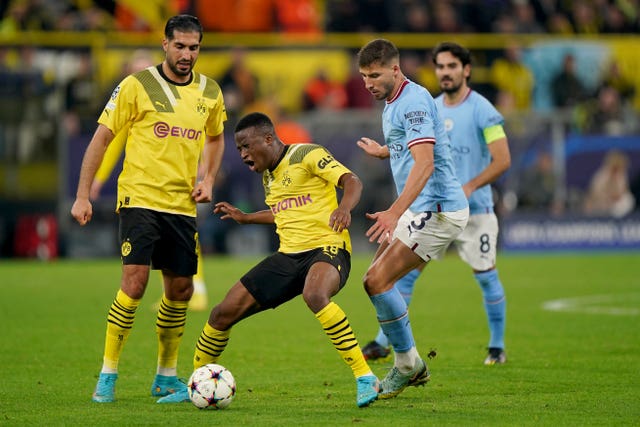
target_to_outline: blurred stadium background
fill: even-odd
[[[116,173],[106,184],[91,224],[81,230],[69,216],[81,160],[103,104],[133,59],[147,54],[157,63],[162,60],[162,30],[167,17],[177,13],[193,13],[201,19],[206,31],[196,70],[220,81],[229,113],[225,161],[214,193],[217,200],[228,200],[245,209],[263,209],[261,181],[240,163],[232,143],[233,124],[243,112],[259,110],[273,115],[285,136],[296,125],[361,176],[366,186],[352,229],[355,250],[373,251],[362,235],[367,226],[363,213],[387,206],[393,191],[386,163],[368,160],[354,144],[361,135],[381,139],[380,108],[363,89],[353,58],[359,47],[376,36],[392,39],[401,49],[404,73],[438,94],[429,52],[439,41],[452,40],[467,46],[474,55],[471,87],[491,99],[504,115],[512,154],[512,168],[495,186],[497,212],[501,218],[502,249],[510,251],[586,250],[640,250],[640,55],[639,0],[484,0],[208,0],[178,1],[4,0],[0,6],[0,257],[93,257],[117,255],[117,221],[114,214]],[[212,216],[204,205],[199,216],[204,253],[265,253],[275,246],[273,231],[267,227],[237,227]],[[615,167],[613,184],[604,186],[609,201],[601,210],[587,202],[593,177],[602,165]]]

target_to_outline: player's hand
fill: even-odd
[[[329,225],[333,230],[337,232],[341,232],[345,229],[349,227],[351,223],[351,213],[349,210],[338,207],[330,216]]]
[[[468,183],[464,185],[463,184],[462,188],[467,199],[469,199],[470,196],[473,192],[474,190]]]
[[[92,206],[88,198],[77,198],[71,208],[71,214],[76,221],[82,226],[86,225],[90,221],[92,217]]]
[[[240,224],[244,223],[244,219],[246,214],[239,209],[227,202],[219,202],[215,203],[213,212],[217,214],[221,214],[220,218],[224,220],[228,219],[232,219]]]
[[[357,145],[364,151],[371,156],[383,159],[389,156],[388,149],[386,146],[382,146],[376,141],[370,138],[362,137],[357,141]]]
[[[385,211],[377,212],[372,214],[366,213],[366,218],[376,221],[367,231],[365,235],[369,238],[369,242],[373,242],[375,241],[379,244],[384,242],[391,243],[398,221],[398,217],[388,210]]]
[[[213,185],[208,185],[203,181],[199,181],[194,188],[192,192],[192,198],[198,203],[210,203],[213,199],[212,191]]]

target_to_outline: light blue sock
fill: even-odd
[[[415,283],[421,273],[419,269],[414,269],[398,280],[393,286],[398,289],[404,300],[407,306],[409,305],[411,300]],[[384,347],[389,347],[389,341],[381,327],[379,328],[378,333],[375,339],[377,343]]]
[[[506,299],[503,287],[498,276],[498,270],[494,269],[489,271],[474,274],[475,277],[483,292],[484,303],[487,316],[490,335],[489,347],[500,348],[505,348],[504,340],[506,320]]]
[[[405,353],[415,346],[407,310],[407,306],[398,289],[394,287],[388,291],[377,295],[369,296],[376,310],[378,320],[381,327],[391,343],[395,352]]]

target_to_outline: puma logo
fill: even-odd
[[[163,103],[159,101],[155,101],[154,104],[158,105],[164,109],[166,109],[166,107],[165,103]]]

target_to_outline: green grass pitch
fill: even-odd
[[[154,273],[136,318],[135,326],[122,356],[115,404],[94,404],[90,399],[101,363],[106,315],[119,283],[120,268],[118,259],[42,263],[33,261],[0,261],[0,425],[247,425],[266,426],[289,425],[345,426],[350,425],[439,426],[640,425],[640,257],[637,252],[612,254],[530,255],[501,255],[498,267],[508,295],[507,349],[509,360],[505,366],[483,367],[488,332],[480,292],[467,266],[454,255],[430,264],[419,279],[410,312],[413,331],[423,357],[433,349],[438,354],[429,362],[433,380],[425,387],[408,389],[394,399],[376,402],[368,408],[358,409],[355,404],[355,381],[300,298],[241,322],[234,328],[229,346],[219,362],[229,368],[237,379],[238,393],[230,408],[220,411],[202,411],[189,404],[158,405],[149,393],[156,362],[155,314],[151,308],[160,296],[159,275]],[[354,256],[351,278],[345,288],[335,299],[346,312],[361,344],[373,338],[377,328],[374,311],[359,282],[371,258],[367,255]],[[231,285],[258,260],[254,258],[208,258],[205,263],[205,275],[212,303],[220,300]],[[181,351],[179,375],[189,377],[194,343],[209,313],[190,312]],[[378,377],[384,376],[390,363],[371,364]]]

